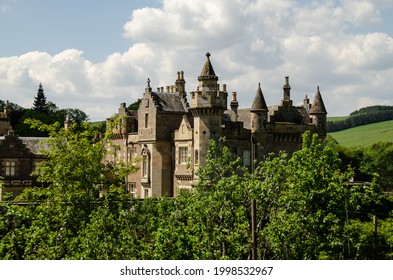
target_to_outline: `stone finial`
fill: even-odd
[[[150,78],[148,78],[146,84],[147,82],[147,86],[145,90],[145,93],[150,92],[152,91]]]

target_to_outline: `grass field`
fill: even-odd
[[[327,133],[334,138],[340,145],[348,147],[357,146],[368,146],[380,142],[393,142],[393,119],[392,121],[388,121],[371,124],[357,127],[337,132]]]
[[[340,121],[345,119],[349,117],[350,116],[337,116],[335,117],[327,117],[327,121]]]

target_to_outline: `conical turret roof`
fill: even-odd
[[[212,65],[210,59],[210,53],[208,52],[207,51],[206,56],[207,58],[205,63],[203,67],[200,75],[199,78],[212,78],[217,80],[218,78],[215,73]]]
[[[267,106],[261,89],[260,83],[258,83],[258,88],[252,105],[251,110],[252,111],[263,110],[267,110]]]
[[[310,110],[310,114],[327,114],[327,113],[318,85],[317,90],[317,92],[315,96]]]

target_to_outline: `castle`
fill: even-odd
[[[232,93],[231,101],[228,109],[228,94],[225,83],[221,87],[210,60],[210,54],[207,53],[205,63],[199,76],[197,89],[186,95],[184,73],[179,71],[174,85],[152,91],[149,78],[138,110],[128,110],[125,103],[121,104],[118,113],[120,124],[113,129],[113,160],[117,159],[139,165],[140,169],[134,174],[128,175],[125,180],[127,192],[139,198],[154,196],[175,196],[180,188],[192,188],[196,181],[195,170],[204,166],[210,140],[225,137],[226,143],[234,154],[242,159],[242,163],[252,171],[254,161],[260,160],[269,153],[284,150],[290,153],[301,148],[301,135],[308,130],[318,134],[322,137],[326,136],[326,118],[327,112],[318,87],[312,105],[306,94],[302,106],[294,106],[291,97],[291,87],[287,76],[283,88],[283,98],[280,104],[275,106],[267,106],[260,84],[258,85],[252,106],[248,109],[239,109],[236,92]]]

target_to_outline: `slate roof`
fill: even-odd
[[[206,78],[211,78],[218,79],[215,73],[209,57],[210,57],[210,52],[206,53],[206,57],[207,57],[206,61],[203,67],[200,75],[199,78],[203,77]]]
[[[326,114],[327,112],[322,98],[318,85],[317,90],[317,92],[315,97],[314,98],[312,105],[310,109],[310,114],[321,113]]]
[[[185,105],[183,100],[179,95],[179,93],[157,92],[151,92],[151,95],[154,103],[158,109],[159,111],[170,112],[185,112],[186,110]]]
[[[43,140],[47,140],[49,138],[41,137],[19,137],[19,138],[26,147],[27,148],[34,154],[39,155],[43,154],[42,152],[43,150],[47,150],[49,148],[49,144]]]
[[[255,98],[254,99],[253,103],[251,107],[251,111],[254,111],[267,110],[267,106],[261,89],[260,83],[259,82]]]

